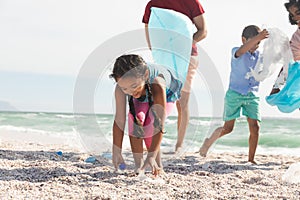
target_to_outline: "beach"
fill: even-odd
[[[300,183],[294,184],[284,181],[282,177],[293,163],[300,163],[299,120],[270,118],[263,120],[260,139],[255,160],[258,164],[254,165],[247,162],[248,142],[248,136],[247,123],[245,119],[237,120],[235,131],[212,146],[205,158],[196,153],[209,131],[210,127],[215,128],[211,118],[194,118],[190,120],[190,124],[181,153],[174,155],[174,145],[176,141],[176,118],[167,119],[166,126],[167,132],[164,136],[161,146],[164,169],[165,173],[157,177],[153,177],[148,168],[144,176],[134,174],[134,165],[127,134],[124,138],[122,154],[126,164],[126,170],[114,172],[111,157],[111,148],[112,142],[111,127],[113,120],[113,115],[97,115],[97,126],[91,122],[96,121],[92,115],[81,115],[76,117],[72,114],[50,113],[0,113],[0,199],[160,199],[300,199]],[[85,162],[91,157],[95,158],[95,162]]]
[[[96,161],[92,163],[84,162],[90,155],[77,149],[62,145],[30,143],[19,141],[8,141],[2,137],[0,156],[0,199],[300,199],[300,184],[292,184],[282,181],[282,177],[290,165],[300,161],[300,157],[283,155],[257,155],[256,160],[258,164],[254,165],[247,162],[247,155],[236,153],[217,153],[211,152],[204,158],[195,152],[185,152],[178,155],[170,154],[163,154],[163,163],[165,173],[157,177],[151,175],[150,171],[146,171],[145,176],[138,176],[133,173],[133,165],[129,148],[123,151],[127,166],[125,171],[114,172],[111,159],[95,155]],[[61,154],[57,153],[58,148]]]

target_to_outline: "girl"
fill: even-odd
[[[164,123],[166,116],[170,113],[175,101],[180,98],[180,92],[182,87],[182,83],[174,77],[172,72],[166,68],[155,65],[148,65],[140,56],[131,54],[121,56],[115,60],[113,71],[110,77],[115,79],[117,83],[115,89],[116,109],[115,118],[113,126],[113,163],[116,170],[119,164],[125,163],[121,154],[126,117],[126,100],[129,104],[128,123],[129,136],[135,164],[135,171],[138,172],[145,169],[149,164],[154,175],[158,175],[162,169],[162,165],[160,155],[160,145],[164,131]],[[143,141],[144,141],[148,151],[147,157],[144,164],[143,159]]]
[[[284,4],[286,9],[289,13],[289,20],[292,25],[297,25],[297,28],[292,37],[290,41],[290,46],[293,56],[294,63],[290,64],[287,75],[287,70],[281,69],[280,73],[273,87],[270,95],[266,99],[269,104],[273,105],[277,105],[279,109],[283,112],[291,112],[297,108],[298,108],[299,100],[300,96],[299,92],[293,91],[294,96],[289,96],[290,91],[298,87],[299,83],[300,84],[298,76],[299,77],[298,73],[300,65],[300,6],[300,0],[288,0],[290,1]],[[279,89],[284,86],[281,91]],[[288,82],[286,83],[287,78]]]

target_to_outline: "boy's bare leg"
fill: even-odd
[[[248,122],[250,134],[249,139],[249,148],[248,161],[254,164],[256,164],[256,162],[254,160],[256,150],[258,142],[259,134],[259,124],[258,120],[248,118],[247,120]]]
[[[200,148],[200,150],[199,151],[201,156],[205,157],[209,149],[214,142],[219,138],[231,132],[232,132],[234,126],[235,120],[231,120],[229,121],[225,121],[225,122],[223,126],[224,127],[220,127],[216,129],[215,130],[210,137],[205,139],[204,142]]]
[[[199,151],[201,156],[206,157],[206,155],[208,151],[211,146],[220,136],[222,131],[223,131],[223,127],[219,127],[216,129],[215,130],[210,137],[205,139]]]
[[[133,136],[129,136],[130,140],[131,147],[135,164],[135,172],[138,173],[142,167],[144,163],[143,160],[143,140],[142,138],[138,138]]]

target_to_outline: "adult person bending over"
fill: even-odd
[[[183,142],[186,132],[189,121],[189,101],[191,89],[192,82],[195,76],[198,65],[198,53],[196,43],[200,41],[206,37],[207,33],[207,29],[204,16],[204,10],[202,6],[198,0],[151,0],[147,4],[143,18],[143,23],[145,23],[145,30],[147,42],[150,50],[151,50],[151,42],[149,36],[148,28],[148,24],[151,12],[151,7],[155,7],[160,8],[173,10],[183,14],[190,18],[197,30],[193,35],[193,43],[191,52],[191,56],[185,83],[181,92],[181,97],[176,103],[178,114],[178,118],[177,125],[178,135],[177,142],[175,148],[175,152],[178,152],[182,147]]]

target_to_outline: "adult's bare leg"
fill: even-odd
[[[198,66],[198,57],[196,56],[191,56],[185,83],[181,92],[181,97],[176,103],[178,114],[177,128],[178,132],[177,142],[175,148],[175,152],[176,152],[182,147],[183,141],[185,136],[189,121],[189,101],[191,89],[192,82],[194,77],[195,77],[197,68]]]

